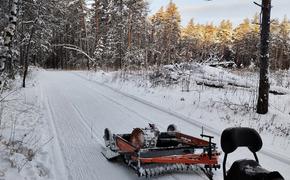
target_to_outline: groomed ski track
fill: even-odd
[[[39,71],[37,79],[44,107],[45,113],[51,126],[51,132],[54,137],[54,155],[57,162],[55,162],[56,176],[54,179],[83,180],[121,180],[139,179],[132,170],[122,163],[112,163],[107,161],[102,155],[103,141],[102,137],[104,128],[110,128],[113,133],[126,133],[131,132],[134,127],[145,127],[149,123],[155,123],[160,130],[165,130],[168,125],[174,123],[184,132],[192,135],[199,136],[202,125],[206,128],[207,132],[216,136],[215,142],[219,143],[219,137],[220,132],[211,127],[156,106],[150,103],[133,96],[118,91],[100,83],[92,82],[74,72],[64,71]],[[285,159],[280,155],[270,151],[265,150],[258,154],[261,160],[261,164],[270,169],[272,168],[280,171],[286,178],[290,176],[289,169],[290,166],[289,159]],[[181,179],[186,180],[188,179],[203,180],[208,179],[199,172],[195,173],[181,173],[164,175],[153,179]],[[229,161],[241,158],[239,153],[247,156],[247,152],[243,149],[231,157]],[[214,179],[222,180],[222,171],[220,170],[215,173]],[[253,157],[249,154],[249,158]]]

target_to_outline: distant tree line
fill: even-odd
[[[91,6],[86,5],[85,0],[0,0],[0,40],[1,64],[7,64],[0,67],[6,70],[0,75],[13,77],[15,71],[25,74],[29,64],[37,65],[47,68],[78,69],[89,69],[104,68],[115,69],[138,68],[184,62],[210,63],[215,62],[234,62],[238,69],[252,65],[259,66],[260,16],[256,15],[251,19],[246,19],[235,27],[230,20],[222,20],[218,26],[211,23],[205,24],[195,23],[193,19],[183,28],[180,23],[181,19],[177,6],[172,2],[162,8],[152,16],[148,16],[148,3],[143,0],[95,0]],[[286,16],[282,21],[274,19],[271,24],[271,34],[270,63],[272,69],[288,69],[290,65],[290,23]],[[7,43],[7,35],[11,32],[11,42]],[[15,1],[17,6],[17,12],[12,12]],[[15,32],[10,29],[15,25]]]

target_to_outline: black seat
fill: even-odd
[[[223,170],[224,180],[285,180],[278,172],[270,172],[260,166],[258,158],[256,153],[261,149],[263,144],[260,136],[256,130],[249,128],[243,128],[240,127],[236,128],[229,128],[223,131],[221,138],[221,147],[225,154],[223,164]],[[233,152],[239,147],[246,147],[253,153],[255,160],[245,160],[247,159],[235,161],[227,173],[226,168],[227,155]]]

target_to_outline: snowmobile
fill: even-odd
[[[223,131],[221,138],[221,147],[225,154],[223,164],[223,174],[224,180],[284,180],[280,173],[276,171],[272,172],[265,169],[260,165],[258,157],[256,153],[261,149],[263,144],[261,138],[259,134],[256,130],[249,128],[237,127],[239,128],[229,128]],[[255,160],[246,159],[238,160],[234,162],[229,170],[227,172],[226,166],[228,154],[232,153],[239,147],[246,147],[253,153]]]
[[[149,124],[149,127],[143,128],[136,128],[129,134],[112,134],[110,130],[106,128],[104,131],[104,135],[105,147],[102,154],[110,161],[122,158],[126,164],[134,170],[139,177],[150,177],[159,175],[170,172],[195,171],[197,170],[203,173],[211,180],[213,177],[213,170],[219,169],[220,167],[218,160],[220,154],[217,150],[216,144],[211,141],[214,137],[206,135],[202,132],[201,136],[202,138],[197,138],[186,134],[180,133],[175,125],[169,125],[166,132],[160,132],[154,124]]]

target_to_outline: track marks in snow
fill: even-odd
[[[179,119],[180,120],[185,122],[192,126],[198,127],[199,128],[204,127],[205,130],[210,133],[216,136],[216,137],[220,137],[221,133],[220,131],[201,122],[185,116],[176,112],[172,112],[162,107],[156,105],[143,99],[137,97],[123,92],[117,89],[111,87],[103,83],[98,82],[89,80],[89,79],[79,74],[73,72],[76,76],[80,77],[90,82],[91,82],[115,92],[121,95],[126,97],[143,104],[151,108],[158,110],[171,116],[173,116]],[[287,165],[290,165],[290,160],[289,158],[285,158],[282,154],[278,154],[268,149],[263,149],[259,152],[265,156],[267,156],[284,163]]]
[[[53,121],[53,127],[61,148],[64,164],[67,170],[67,179],[77,180],[82,179],[88,180],[117,179],[139,179],[132,170],[122,163],[110,163],[101,155],[102,145],[102,141],[103,131],[105,127],[110,127],[113,132],[120,133],[131,131],[133,127],[145,126],[149,121],[164,125],[160,127],[166,128],[167,122],[171,121],[169,116],[165,117],[161,115],[166,121],[151,120],[151,109],[146,109],[149,107],[143,107],[139,112],[135,108],[135,100],[129,107],[121,102],[129,99],[114,92],[103,92],[103,87],[99,86],[100,90],[95,88],[94,84],[67,72],[50,72],[44,71],[39,74],[42,88],[44,90],[44,95],[48,102],[47,105],[48,112],[51,116],[50,120]],[[171,174],[155,178],[153,179],[193,179],[205,179],[192,173],[187,174]],[[155,111],[154,114],[160,114]],[[92,134],[94,137],[92,140]]]
[[[47,97],[44,97],[45,92],[44,92],[42,88],[40,90],[42,98],[44,104],[42,104],[46,107],[47,111],[45,114],[49,121],[50,127],[51,132],[54,137],[54,145],[52,149],[52,153],[53,161],[55,161],[50,163],[54,164],[55,175],[60,177],[58,177],[54,177],[56,178],[54,179],[61,178],[64,180],[68,180],[69,177],[67,171],[68,173],[68,168],[65,164],[64,162],[65,162],[64,156],[61,144],[60,145],[60,140],[57,134],[58,134],[56,130],[55,125],[54,119],[55,119],[54,113],[52,110],[51,106]],[[55,162],[58,161],[58,163]]]
[[[114,94],[115,96],[111,98],[113,98],[124,106],[127,107],[131,107],[127,101],[132,100],[130,101],[135,101],[135,105],[142,104],[147,106],[147,110],[151,110],[153,112],[158,111],[162,114],[167,114],[175,123],[179,126],[180,124],[183,130],[188,133],[193,134],[192,130],[197,129],[200,133],[199,129],[204,126],[206,131],[216,136],[215,142],[219,142],[219,139],[221,132],[211,127],[193,119],[187,117],[181,114],[174,112],[172,112],[162,107],[160,107],[143,99],[137,97],[126,93],[119,90],[111,87],[105,84],[94,81],[92,81],[85,77],[77,73],[71,72],[75,75],[95,84],[95,86],[91,85],[97,91],[102,94],[102,93],[109,94]],[[259,152],[260,159],[263,166],[269,169],[275,170],[279,170],[283,174],[287,175],[289,173],[288,169],[290,165],[290,160],[279,154],[270,150],[264,148],[264,149]],[[248,151],[242,151],[231,156],[229,160],[233,161],[237,159],[244,158],[246,157],[251,158],[251,154],[248,154]],[[164,125],[169,121],[164,121],[164,118],[157,119],[157,121]],[[138,109],[138,107],[132,106],[133,109]],[[191,131],[187,131],[189,126],[191,129]],[[123,101],[121,97],[128,100]],[[108,93],[111,91],[116,93]],[[118,93],[120,97],[116,97]],[[154,117],[152,114],[150,117]],[[158,126],[161,127],[163,126]]]
[[[80,120],[87,130],[88,131],[90,131],[92,136],[90,137],[95,138],[96,138],[96,139],[101,146],[103,144],[102,141],[103,143],[102,139],[100,139],[98,135],[94,132],[92,123],[90,126],[87,122],[86,122],[83,115],[77,107],[76,105],[72,104],[71,104],[73,108],[80,118]]]
[[[68,179],[76,180],[83,179],[87,180],[118,179],[140,179],[126,165],[119,163],[110,163],[101,155],[103,130],[108,126],[113,132],[120,133],[130,132],[135,127],[141,127],[146,126],[148,122],[157,124],[162,130],[166,129],[167,125],[173,122],[177,124],[183,132],[198,136],[200,132],[200,124],[192,123],[188,122],[174,112],[168,112],[168,111],[134,97],[97,83],[87,80],[69,72],[44,72],[39,74],[44,95],[48,102],[48,112],[51,116],[50,120],[53,122],[55,131],[59,143],[67,173],[64,173]],[[175,174],[158,177],[156,179],[201,179],[207,179],[204,177],[200,177],[194,174],[185,174]],[[288,168],[281,162],[268,158],[265,162],[270,161],[274,163],[279,163],[279,170]],[[217,171],[215,179],[221,179],[221,171]],[[95,138],[92,139],[92,133]],[[270,162],[265,164],[271,165]],[[261,160],[264,161],[262,156]]]

